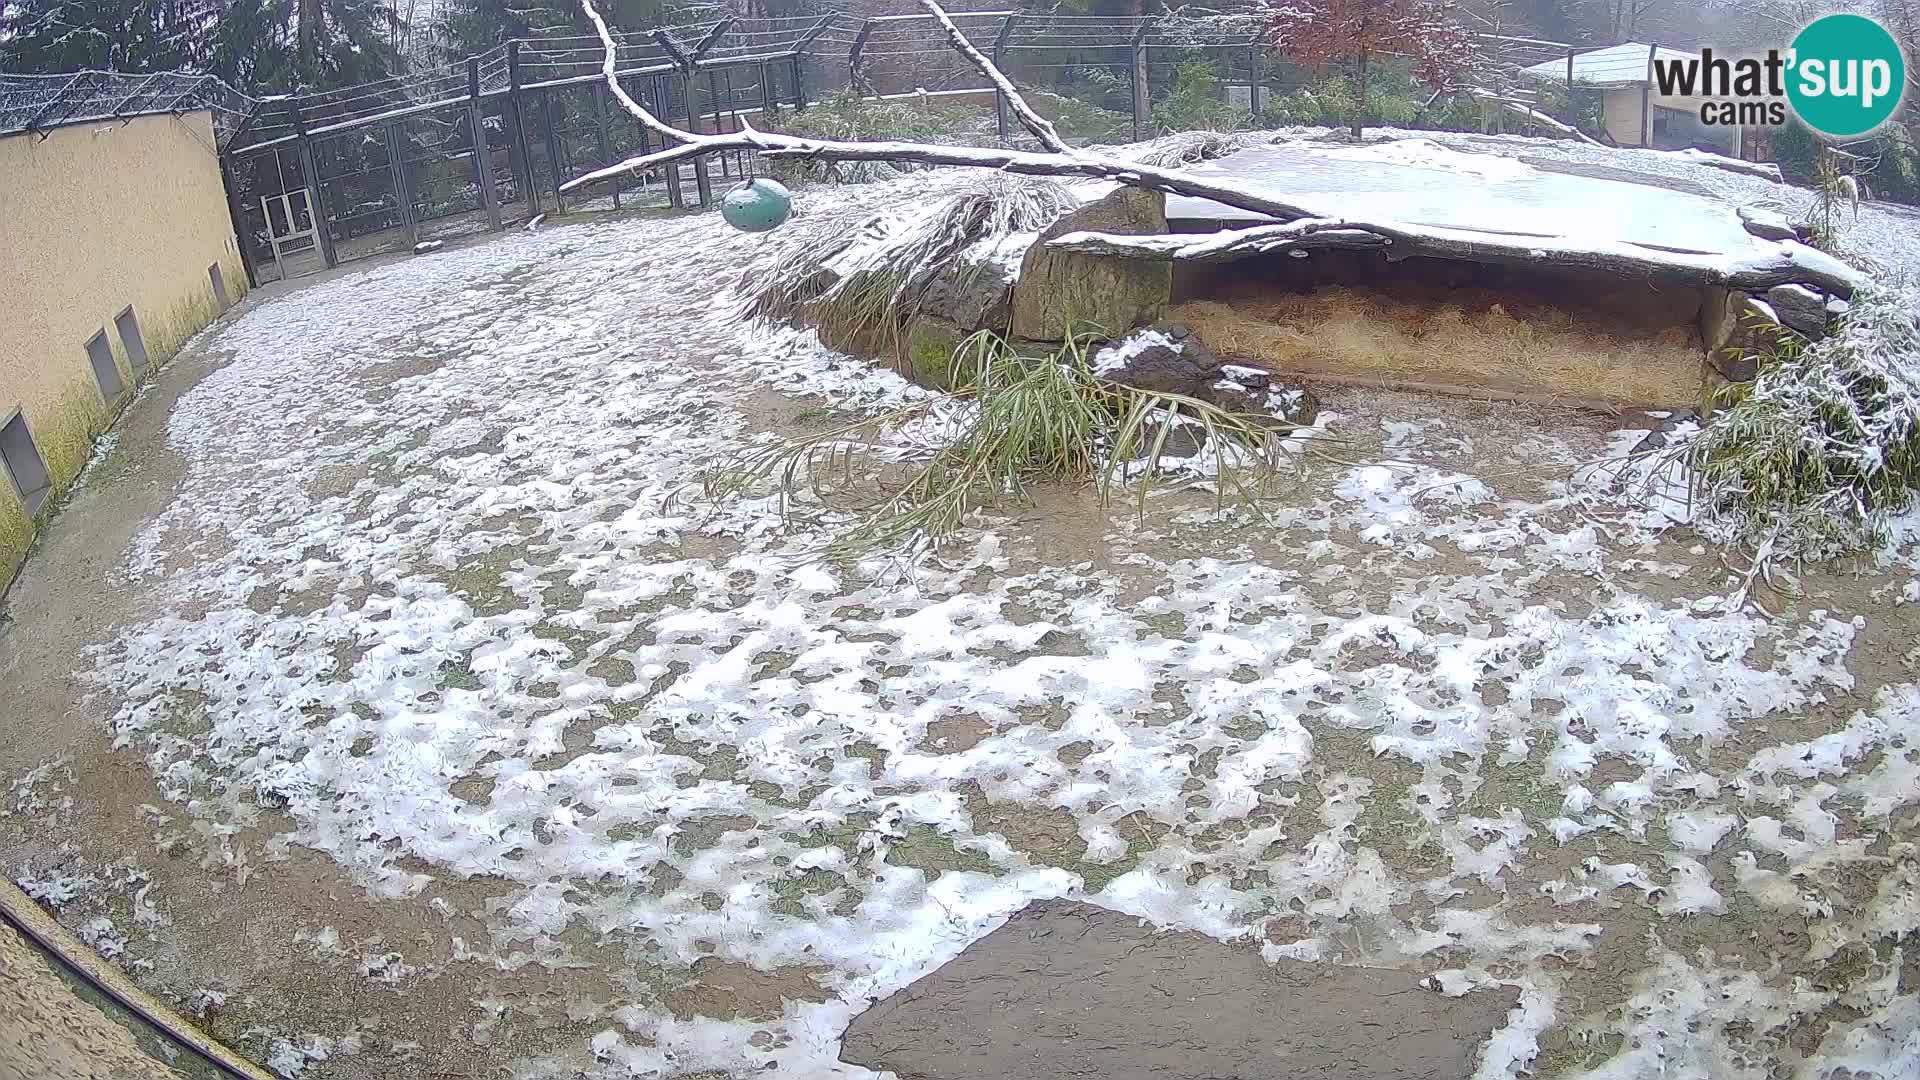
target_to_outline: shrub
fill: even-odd
[[[1066,95],[1044,90],[1023,91],[1028,101],[1040,115],[1052,122],[1061,136],[1074,145],[1108,144],[1130,140],[1132,135],[1132,118],[1130,114],[1113,111]]]
[[[950,145],[978,142],[993,123],[974,105],[947,102],[934,97],[872,100],[847,92],[811,105],[807,110],[784,113],[778,129],[795,136],[845,141],[894,140]],[[901,174],[901,167],[885,162],[828,163],[768,158],[767,165],[778,179],[791,183],[825,180],[834,182],[859,183],[890,179]]]
[[[1755,380],[1729,389],[1731,403],[1686,448],[1709,531],[1758,549],[1817,559],[1872,548],[1883,540],[1889,518],[1911,505],[1920,483],[1920,329],[1915,320],[1920,290],[1876,285],[1862,289],[1826,338],[1808,345],[1791,336],[1765,358]]]
[[[1195,60],[1178,64],[1170,87],[1152,105],[1153,127],[1162,132],[1198,130],[1235,131],[1251,126],[1252,118],[1247,111],[1230,105],[1219,96],[1220,83],[1210,62]]]

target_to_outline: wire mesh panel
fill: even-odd
[[[813,100],[835,97],[848,91],[851,85],[848,56],[857,38],[861,20],[850,16],[838,16],[829,20],[799,54],[801,76],[808,97]],[[797,100],[791,93],[782,100]]]
[[[909,15],[872,18],[861,26],[849,51],[849,77],[864,93],[883,95],[901,94],[924,90],[930,93],[985,85],[982,75],[954,50],[943,28],[930,16]],[[977,48],[989,50],[1009,12],[952,13],[952,21]]]
[[[397,187],[384,125],[367,125],[313,139],[313,153],[320,180],[320,206],[340,261],[408,246],[412,239],[406,234],[402,195]]]
[[[402,159],[415,217],[422,237],[451,235],[471,231],[469,219],[485,208],[474,160],[472,130],[465,104],[408,117],[401,123]]]
[[[0,134],[31,130],[43,131],[67,124],[136,116],[209,110],[212,115],[217,137],[224,147],[258,103],[211,76],[171,72],[144,74],[84,71],[50,75],[0,74]]]
[[[1134,82],[1133,47],[1143,24],[1141,20],[1062,16],[1021,16],[1015,21],[1002,48],[1002,59],[1016,85],[1034,88],[1032,104],[1062,128],[1063,135],[1076,142],[1114,142],[1131,138]],[[1017,127],[1009,127],[1010,134],[1021,137]]]
[[[231,164],[228,181],[234,186],[232,201],[238,212],[237,238],[261,281],[280,279],[283,260],[275,258],[274,236],[284,237],[310,231],[314,225],[310,199],[304,197],[305,186],[297,153],[290,145],[236,155]],[[313,251],[310,261],[319,269],[318,253]]]

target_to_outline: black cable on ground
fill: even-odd
[[[58,961],[66,970],[124,1008],[187,1053],[203,1061],[233,1080],[278,1080],[270,1072],[205,1034],[178,1012],[135,985],[127,975],[110,964],[52,918],[12,882],[0,878],[0,918]]]

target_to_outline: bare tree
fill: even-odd
[[[727,150],[749,150],[769,158],[826,161],[900,161],[991,169],[1023,175],[1101,179],[1140,189],[1201,198],[1278,220],[1282,224],[1223,231],[1200,238],[1072,233],[1050,242],[1055,247],[1131,258],[1195,261],[1252,251],[1283,252],[1342,247],[1383,250],[1392,258],[1428,256],[1549,268],[1588,268],[1635,276],[1657,273],[1697,282],[1752,290],[1787,283],[1807,284],[1841,296],[1851,296],[1861,275],[1838,259],[1791,241],[1781,241],[1764,254],[1728,256],[1620,242],[1579,243],[1559,237],[1392,222],[1363,222],[1302,206],[1241,184],[1073,147],[1025,101],[1016,87],[960,31],[937,0],[920,0],[955,48],[1004,97],[1010,111],[1043,148],[1043,152],[888,141],[835,141],[764,132],[744,123],[737,133],[705,134],[679,129],[654,115],[620,86],[615,40],[592,0],[579,0],[604,45],[603,76],[617,102],[643,125],[676,145],[578,176],[562,190]]]

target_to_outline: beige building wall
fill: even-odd
[[[1639,87],[1627,89],[1608,89],[1603,94],[1603,127],[1619,146],[1636,147],[1642,145],[1645,115],[1643,93]]]
[[[246,292],[246,279],[229,219],[209,112],[62,126],[42,135],[28,132],[0,136],[0,354],[0,424],[19,407],[52,477],[55,494],[67,488],[85,463],[93,442],[132,395],[137,383],[114,321],[130,304],[137,317],[151,370],[171,356],[189,336],[219,315],[208,267],[219,264],[230,301]],[[0,476],[0,589],[5,587],[31,540],[33,526],[13,485]],[[103,400],[84,346],[104,328],[126,389],[113,401]]]

